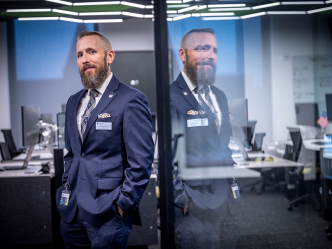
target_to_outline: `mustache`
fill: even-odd
[[[86,64],[82,67],[81,71],[84,71],[89,68],[96,68],[96,66],[90,64]]]
[[[211,61],[206,61],[202,62],[198,62],[197,61],[196,66],[201,65],[208,65],[214,68],[215,67],[213,62]]]

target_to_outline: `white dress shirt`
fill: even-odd
[[[87,106],[89,102],[90,96],[90,91],[89,89],[83,97],[82,97],[79,105],[77,111],[77,124],[78,130],[80,133],[81,129],[81,125],[82,117]],[[110,75],[103,83],[100,87],[96,89],[99,93],[97,97],[95,97],[95,105],[96,107],[101,98],[105,90],[112,78],[113,74],[112,72]]]
[[[210,95],[212,102],[213,105],[217,113],[216,114],[216,115],[218,119],[218,122],[221,126],[222,122],[222,114],[217,100],[215,95],[212,90],[210,86],[208,86],[210,90]],[[194,90],[196,87],[191,81],[187,75],[182,71],[181,72],[183,77],[189,88],[194,96],[201,105],[199,98],[198,97],[198,92],[197,94]],[[205,94],[200,94],[202,97],[203,101],[207,104],[205,97]],[[218,132],[220,132],[220,127],[218,127]],[[196,109],[195,111],[197,111]]]

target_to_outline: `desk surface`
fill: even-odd
[[[234,161],[238,164],[234,167],[241,168],[264,168],[285,167],[298,167],[305,166],[301,163],[295,162],[281,158],[264,153],[256,152],[258,153],[249,153],[248,156],[249,158],[258,157],[271,157],[275,160],[273,161],[245,161],[240,157],[236,157],[237,154],[234,154],[233,157]]]
[[[34,150],[32,154],[32,158],[33,157],[39,156],[40,158],[37,160],[53,160],[53,156],[51,152],[47,150]],[[13,158],[13,160],[25,160],[26,156],[26,153],[21,153],[21,154]]]
[[[316,142],[324,142],[324,139],[305,139],[307,140],[303,140],[303,144],[305,148],[309,150],[320,151],[320,149],[325,148],[332,148],[332,146],[331,142],[327,141],[324,145],[313,144]],[[284,144],[288,145],[293,146],[293,144],[291,140],[289,140]]]
[[[46,162],[42,160],[38,161],[33,161],[32,164],[29,163],[28,167],[25,169],[14,170],[10,170],[0,171],[0,178],[4,178],[23,177],[36,177],[36,176],[40,177],[44,177],[46,176],[52,178],[54,175],[54,168],[55,167],[51,166],[50,173],[46,174],[42,174],[38,172],[41,168],[41,164]],[[15,162],[4,163],[0,163],[0,167],[4,165],[8,165],[12,164],[17,165],[18,163],[22,163],[23,166],[23,162],[17,162],[13,161]]]

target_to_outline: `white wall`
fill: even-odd
[[[99,24],[99,30],[103,35],[109,39],[115,52],[118,51],[150,51],[154,50],[154,42],[153,27],[153,23],[151,19],[142,19],[132,18],[120,23],[111,23]]]
[[[0,102],[1,110],[0,125],[0,129],[6,129],[11,128],[10,117],[10,109],[9,88],[8,65],[7,46],[6,23],[7,22],[0,22],[0,50],[4,52],[2,54],[0,57]],[[3,135],[1,131],[0,136],[0,141],[4,141]]]
[[[322,54],[331,53],[331,43],[330,32],[325,18],[316,18],[310,15],[298,16],[292,16],[270,16],[271,64],[272,107],[273,137],[274,140],[282,140],[287,138],[288,131],[285,127],[296,124],[293,94],[293,81],[292,56]]]

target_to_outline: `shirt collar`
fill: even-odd
[[[108,85],[112,78],[113,74],[112,71],[110,75],[108,78],[107,78],[99,88],[96,88],[96,89],[99,93],[100,95],[97,96],[102,96],[106,89]],[[90,94],[90,89],[89,92]]]

